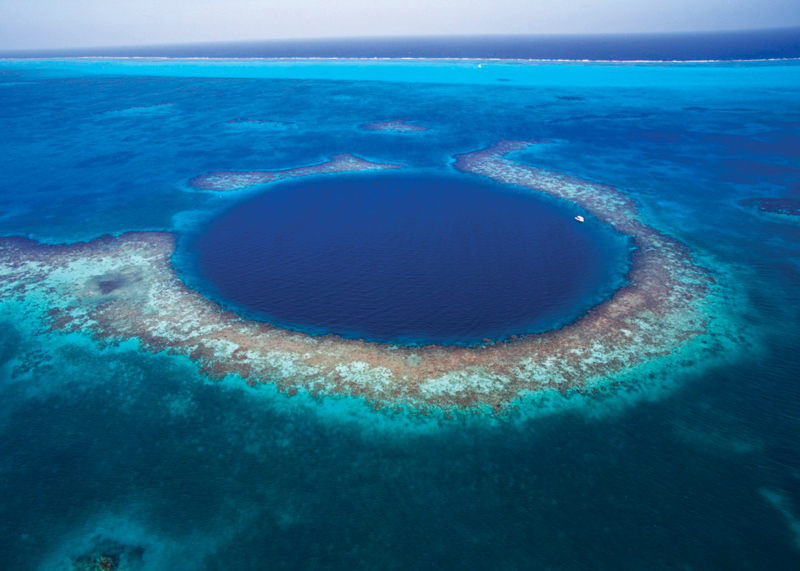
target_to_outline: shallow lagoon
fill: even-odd
[[[135,342],[101,347],[86,334],[48,332],[41,304],[2,299],[1,516],[3,568],[62,569],[77,558],[106,550],[143,569],[314,568],[531,568],[792,568],[798,566],[800,392],[797,388],[798,228],[741,207],[739,201],[757,197],[797,198],[800,78],[795,63],[636,66],[573,65],[541,67],[506,63],[481,68],[441,63],[386,64],[330,64],[282,62],[280,76],[236,72],[235,61],[221,74],[214,63],[151,64],[67,62],[3,62],[0,122],[5,133],[1,231],[59,245],[132,230],[160,230],[186,235],[262,191],[256,188],[233,193],[196,192],[187,181],[204,171],[300,168],[345,152],[367,159],[449,174],[453,155],[486,147],[501,139],[549,140],[515,156],[516,161],[616,186],[636,201],[647,223],[687,244],[699,263],[740,295],[727,318],[746,327],[749,342],[724,348],[715,359],[678,370],[643,372],[641,388],[609,397],[557,397],[501,422],[492,418],[417,420],[403,413],[373,412],[359,400],[290,397],[269,387],[248,388],[234,379],[207,381],[187,359],[141,351]],[[359,125],[398,118],[429,128],[419,133],[367,133]],[[271,123],[228,123],[240,117]]]

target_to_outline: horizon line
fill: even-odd
[[[81,52],[105,50],[159,49],[170,48],[194,48],[218,46],[254,45],[258,44],[277,47],[303,44],[340,43],[360,43],[416,41],[423,40],[433,41],[462,40],[501,40],[594,39],[599,40],[617,38],[666,38],[680,36],[715,36],[775,33],[800,33],[800,25],[776,27],[712,30],[641,32],[577,32],[516,34],[428,34],[344,36],[294,37],[259,39],[246,39],[156,43],[26,48],[0,48],[0,57],[10,54],[26,54],[51,53],[63,55],[67,52]]]

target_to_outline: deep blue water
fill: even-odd
[[[424,36],[385,38],[381,37],[256,41],[219,43],[47,50],[0,53],[0,57],[68,57],[72,56],[129,57],[276,58],[444,58],[636,61],[749,60],[800,57],[800,27],[773,29],[709,32],[642,34],[616,34],[468,36]]]
[[[573,320],[621,286],[626,263],[622,239],[614,240],[609,228],[592,219],[582,225],[573,218],[581,210],[471,177],[390,173],[353,175],[280,184],[218,217],[188,246],[201,279],[221,300],[270,322],[318,334],[332,333],[379,342],[465,344],[551,329]]]
[[[797,198],[800,187],[800,77],[797,62],[704,65],[542,66],[414,63],[337,66],[292,61],[273,78],[271,64],[158,62],[145,64],[0,61],[0,235],[25,235],[50,243],[67,243],[141,229],[173,231],[183,241],[266,189],[227,194],[190,191],[189,178],[213,170],[282,169],[317,164],[342,151],[379,162],[404,164],[408,172],[452,176],[451,157],[506,139],[549,140],[515,156],[515,160],[613,185],[635,200],[646,222],[684,242],[717,280],[741,293],[726,315],[744,327],[755,343],[731,346],[697,369],[662,371],[664,389],[590,400],[568,412],[524,409],[515,421],[459,420],[427,422],[381,413],[348,399],[289,398],[265,387],[250,390],[240,381],[209,382],[187,361],[165,353],[146,355],[133,342],[101,348],[87,334],[49,334],[39,320],[43,305],[0,300],[0,569],[70,570],[70,561],[110,543],[141,551],[141,570],[307,569],[800,569],[800,358],[800,226],[760,216],[738,205],[743,198]],[[404,119],[430,129],[413,135],[364,132],[357,126],[384,119]],[[240,117],[273,123],[228,123]]]

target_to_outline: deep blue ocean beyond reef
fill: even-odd
[[[613,186],[635,201],[647,224],[681,241],[718,282],[736,292],[735,302],[715,316],[740,326],[750,339],[690,368],[647,371],[633,381],[644,388],[609,397],[557,399],[502,421],[484,417],[429,420],[372,410],[356,399],[289,397],[266,385],[250,389],[239,379],[209,381],[185,358],[145,352],[133,341],[102,347],[85,332],[50,332],[42,320],[47,300],[0,300],[0,570],[84,570],[105,553],[138,570],[389,569],[555,569],[600,570],[689,569],[793,570],[800,562],[800,223],[744,207],[741,200],[800,198],[800,66],[797,62],[589,65],[480,62],[0,60],[0,233],[61,245],[139,230],[172,231],[179,243],[174,262],[182,272],[190,268],[189,246],[227,219],[261,200],[295,200],[288,191],[321,192],[341,184],[395,177],[479,181],[453,172],[452,157],[507,139],[548,141],[512,156],[515,161]],[[229,193],[203,192],[191,187],[190,178],[212,171],[285,169],[318,164],[339,153],[406,167],[390,174],[332,175]],[[576,285],[570,308],[617,285],[625,266],[612,268],[627,246],[588,223],[578,226],[572,206],[545,200],[530,208],[560,238],[587,249],[585,261],[602,260],[591,284]],[[537,231],[512,189],[481,222],[519,216],[518,236]],[[418,133],[371,133],[360,125],[398,119],[428,128]],[[291,230],[304,254],[320,243],[296,223]],[[465,217],[475,210],[449,195],[445,205]],[[379,207],[360,204],[346,215],[361,217]],[[436,209],[426,201],[424,215],[437,225]],[[478,251],[482,260],[492,261],[487,240]],[[432,227],[409,244],[421,248]]]
[[[32,50],[0,53],[0,57],[112,57],[235,58],[482,58],[554,60],[654,61],[727,60],[745,60],[795,58],[800,57],[800,27],[760,30],[647,34],[601,34],[518,36],[514,35],[377,37],[256,41],[197,44],[111,47],[53,50]]]
[[[551,329],[569,322],[614,292],[626,270],[624,242],[596,221],[580,225],[569,208],[496,183],[492,185],[467,176],[410,175],[391,173],[354,175],[281,184],[225,213],[189,246],[201,279],[220,299],[270,322],[314,333],[332,333],[379,342],[415,344],[466,344]]]

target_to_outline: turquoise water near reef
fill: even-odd
[[[235,79],[273,79],[399,82],[419,84],[495,85],[499,82],[513,85],[550,87],[569,86],[609,88],[626,86],[684,88],[716,86],[722,88],[750,87],[762,78],[772,86],[796,87],[798,82],[796,60],[737,63],[703,62],[650,63],[614,62],[558,62],[490,60],[404,60],[336,59],[309,60],[297,59],[195,59],[171,60],[167,66],[162,58],[105,59],[79,58],[56,60],[5,60],[10,68],[34,71],[43,76],[56,77],[112,75],[147,77]],[[749,73],[745,75],[736,71],[742,65],[747,65]]]
[[[134,342],[101,348],[85,334],[46,332],[38,308],[0,299],[0,569],[76,569],[105,552],[132,570],[277,568],[402,569],[792,569],[800,566],[800,357],[800,227],[741,207],[742,199],[800,197],[800,68],[796,61],[688,64],[548,64],[527,62],[0,60],[0,233],[59,245],[135,230],[173,231],[181,244],[202,226],[269,189],[263,186],[228,194],[194,190],[188,180],[208,171],[283,169],[316,164],[342,152],[377,162],[402,164],[412,173],[452,174],[452,157],[507,139],[548,141],[512,156],[517,161],[615,186],[638,203],[644,222],[684,242],[721,285],[737,293],[736,302],[716,316],[746,330],[749,343],[733,344],[690,369],[642,371],[642,389],[600,398],[554,397],[539,409],[524,407],[509,420],[474,418],[422,420],[373,410],[357,400],[289,397],[269,387],[249,388],[235,378],[211,383],[185,358],[140,352]],[[428,128],[417,133],[379,133],[359,129],[368,122],[399,119]]]

